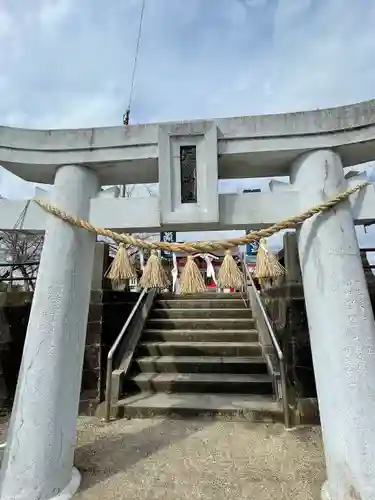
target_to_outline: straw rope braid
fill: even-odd
[[[349,198],[349,196],[369,185],[369,182],[364,182],[352,188],[350,188],[323,203],[319,204],[300,214],[284,221],[279,222],[260,230],[253,231],[243,236],[226,240],[177,243],[159,242],[152,242],[138,239],[129,234],[120,234],[108,229],[93,226],[89,222],[68,214],[54,205],[43,200],[35,198],[32,200],[47,212],[76,227],[85,229],[100,236],[108,237],[117,242],[135,246],[142,249],[192,253],[201,252],[208,252],[219,249],[229,250],[237,246],[253,242],[270,236],[281,230],[295,228],[306,220],[316,214],[326,212],[339,203]]]

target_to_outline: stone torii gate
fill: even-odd
[[[29,181],[54,184],[50,200],[56,206],[95,225],[123,232],[172,230],[257,229],[298,214],[311,206],[324,201],[357,182],[355,178],[345,181],[343,167],[375,159],[375,100],[346,107],[291,114],[76,130],[39,131],[0,127],[0,165]],[[1,473],[0,500],[45,500],[70,498],[79,486],[79,474],[73,467],[77,416],[95,240],[95,235],[73,227],[30,203],[23,219],[23,230],[45,232],[45,241],[28,328],[22,363]],[[375,190],[370,185],[333,209],[307,220],[299,230],[299,249],[326,456],[328,480],[323,489],[323,497],[332,500],[352,499],[375,500],[375,324],[359,252],[354,225],[372,221],[375,217]],[[218,194],[218,179],[277,176],[289,174],[291,183],[283,188],[276,184],[269,193]],[[100,185],[159,182],[160,196],[141,199],[108,198],[99,195]],[[26,201],[3,200],[1,204],[0,228],[11,231],[25,207]],[[187,198],[183,182],[192,182],[197,180]]]

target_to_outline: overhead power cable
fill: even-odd
[[[138,60],[140,43],[142,34],[142,28],[145,8],[146,0],[142,0],[142,4],[141,9],[139,23],[137,39],[133,63],[133,68],[131,82],[129,95],[128,106],[123,117],[123,121],[124,125],[129,125],[131,107],[133,95],[135,80],[137,66]]]

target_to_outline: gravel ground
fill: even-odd
[[[325,469],[321,433],[318,427],[300,428],[287,432],[280,424],[265,424],[241,422],[165,420],[118,420],[106,425],[94,418],[80,418],[78,426],[78,442],[75,462],[82,475],[81,488],[75,496],[75,500],[156,500],[161,499],[185,500],[211,499],[220,500],[254,499],[259,500],[280,499],[320,500],[320,489],[325,477]]]

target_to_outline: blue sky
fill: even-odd
[[[375,90],[375,38],[373,34],[375,22],[375,2],[371,0],[147,0],[131,118],[132,123],[283,112],[340,105],[373,98]],[[0,122],[5,125],[38,128],[85,127],[121,124],[123,113],[127,103],[141,0],[0,0]],[[33,188],[3,170],[0,174],[0,193],[6,196],[15,197],[33,194]],[[225,191],[238,191],[242,186],[236,181],[224,186]],[[266,182],[256,181],[265,187]]]

